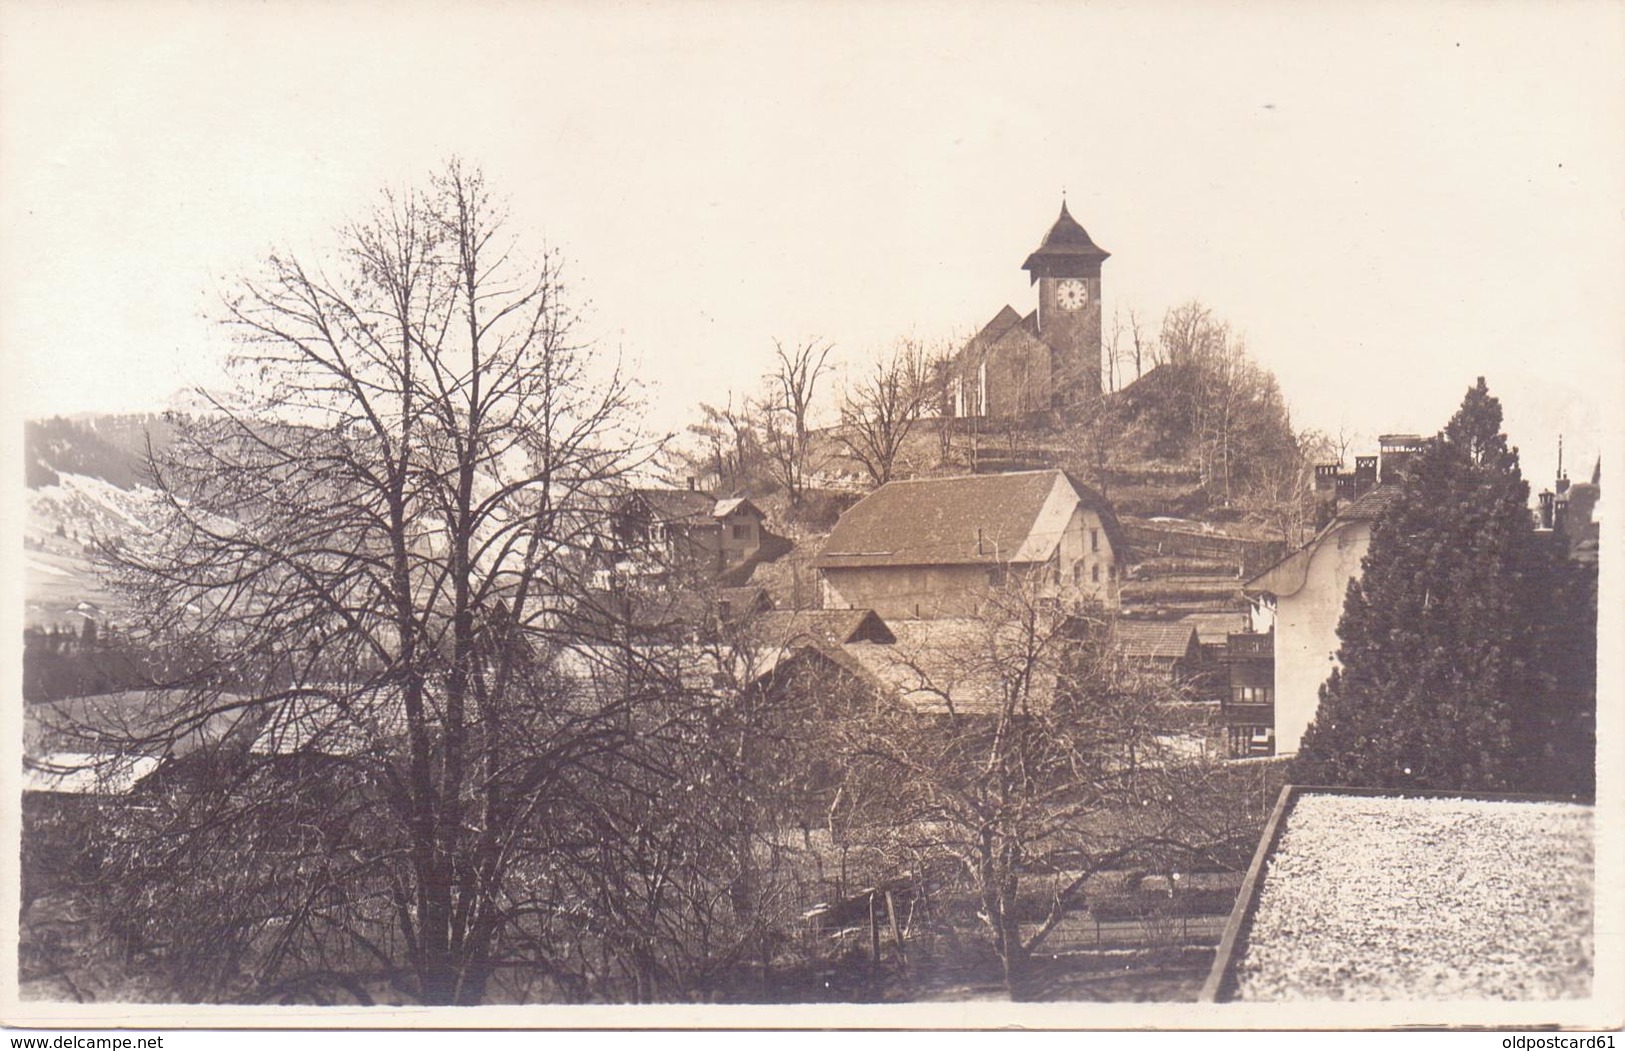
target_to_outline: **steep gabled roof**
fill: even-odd
[[[715,597],[719,610],[726,608],[730,617],[740,618],[773,610],[771,597],[765,588],[758,586],[742,585],[718,587]]]
[[[896,644],[885,646],[862,641],[842,647],[873,679],[917,713],[975,715],[997,714],[1004,709],[1013,680],[1010,671],[1025,662],[1008,655],[1020,653],[1027,643],[1018,625],[990,625],[982,620],[944,619],[940,620],[898,620],[894,625]],[[1053,703],[1058,675],[1053,661],[1042,660],[1025,669],[1029,674],[1027,702],[1043,709]]]
[[[1338,512],[1337,519],[1347,521],[1370,521],[1378,519],[1389,509],[1398,504],[1403,494],[1403,487],[1389,484],[1379,486],[1363,495]]]
[[[652,514],[662,521],[671,522],[687,520],[710,520],[716,507],[716,501],[708,494],[696,490],[643,488],[633,490],[632,496],[646,506]]]
[[[405,737],[407,726],[404,695],[400,688],[392,685],[358,689],[317,687],[292,689],[279,698],[267,701],[260,712],[261,722],[248,750],[257,755],[290,755],[302,753],[335,756],[357,756],[376,746]]]
[[[1060,215],[1036,250],[1030,254],[1022,268],[1031,272],[1033,281],[1057,264],[1104,261],[1111,254],[1094,243],[1084,228],[1072,218],[1063,200]]]
[[[1184,658],[1197,643],[1197,631],[1195,625],[1186,621],[1163,622],[1123,619],[1116,622],[1113,637],[1114,646],[1123,656],[1134,659],[1173,660]]]
[[[1248,615],[1244,612],[1228,611],[1226,612],[1200,612],[1187,614],[1179,619],[1179,623],[1188,623],[1196,629],[1199,642],[1203,645],[1227,645],[1229,634],[1240,634],[1248,631]]]
[[[782,646],[804,641],[831,646],[838,646],[863,641],[887,644],[896,641],[892,631],[872,610],[862,609],[841,610],[770,610],[751,619],[750,632],[755,639],[765,644]]]
[[[995,342],[1011,328],[1022,321],[1022,316],[1007,303],[971,340],[972,345],[990,345]]]
[[[736,497],[716,501],[712,511],[712,516],[718,519],[725,518],[736,513],[745,512],[751,513],[757,518],[765,520],[766,516],[763,511],[747,498]]]
[[[1036,537],[1033,530],[1058,480],[1064,479],[1084,506],[1099,513],[1110,543],[1121,558],[1126,549],[1125,536],[1109,504],[1097,493],[1057,469],[889,482],[842,514],[814,564],[821,568],[847,568],[875,566],[997,564],[1026,559],[1043,561],[1059,537]]]
[[[23,792],[69,795],[121,795],[129,793],[140,781],[157,769],[161,761],[157,756],[64,752],[57,752],[35,759],[25,757],[22,784]]]
[[[889,482],[842,514],[815,564],[824,568],[896,565],[993,564],[1010,560],[1026,544],[1042,507],[1054,487],[1059,471],[1026,472]]]
[[[1012,336],[1025,336],[1034,340],[1040,340],[1038,328],[1038,313],[1035,309],[1023,316],[1007,304],[974,336],[966,343],[960,354],[986,353]]]
[[[214,713],[202,718],[203,706],[190,703],[184,691],[136,690],[23,704],[23,738],[26,754],[38,756],[53,752],[120,752],[153,755],[182,755],[222,740],[244,721],[247,697],[235,694],[222,694],[211,697],[206,708]],[[200,712],[199,720],[185,718],[186,712]]]

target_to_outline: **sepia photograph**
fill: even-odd
[[[0,1022],[10,1027],[1369,1029],[1402,1026],[1616,1029],[1625,1024],[1620,523],[1604,488],[1625,446],[1625,7],[1617,3],[940,3],[229,2],[0,0],[0,346],[6,414],[4,820]]]

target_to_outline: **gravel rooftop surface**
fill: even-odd
[[[1588,997],[1592,988],[1593,848],[1591,807],[1568,804],[1308,794],[1297,798],[1265,873],[1259,900],[1236,967],[1235,999],[1257,1001],[1352,1000],[1546,1000]]]

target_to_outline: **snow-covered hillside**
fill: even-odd
[[[140,486],[127,490],[100,478],[60,472],[55,483],[28,490],[25,532],[25,624],[30,627],[78,627],[86,616],[105,622],[116,620],[119,604],[89,556],[89,546],[96,540],[136,541],[151,534],[160,512],[160,497],[155,491]]]
[[[59,524],[68,536],[88,543],[92,538],[111,539],[149,534],[160,509],[160,496],[153,490],[143,486],[124,489],[100,478],[61,472],[56,483],[27,491],[30,535],[38,532],[55,533]]]

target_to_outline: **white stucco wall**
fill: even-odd
[[[1303,586],[1293,594],[1275,596],[1275,717],[1278,755],[1295,753],[1318,708],[1320,687],[1336,665],[1337,633],[1349,581],[1357,576],[1370,543],[1371,522],[1351,520],[1322,537],[1309,558]]]

